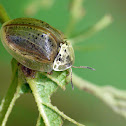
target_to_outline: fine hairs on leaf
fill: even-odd
[[[66,115],[62,112],[56,107],[51,104],[51,96],[57,89],[59,87],[64,90],[67,83],[69,83],[71,79],[70,74],[68,77],[68,71],[57,72],[55,71],[50,75],[46,73],[37,71],[36,70],[35,77],[33,78],[29,76],[25,76],[22,70],[22,65],[18,63],[15,59],[12,59],[12,78],[10,86],[5,96],[1,102],[0,109],[0,124],[1,126],[5,126],[7,122],[9,116],[16,101],[22,93],[23,94],[28,93],[32,93],[38,108],[39,114],[37,121],[36,126],[59,126],[63,125],[63,121],[62,118],[67,120],[76,125],[80,126],[84,126],[85,125],[79,123]],[[110,107],[118,114],[122,116],[126,119],[126,101],[125,103],[126,97],[126,91],[119,90],[113,87],[109,86],[101,87],[96,85],[81,78],[75,74],[73,72],[72,77],[73,75],[72,79],[73,85],[80,89],[85,91],[95,96],[101,100]],[[70,41],[73,45],[78,43],[85,39],[90,37],[108,26],[112,23],[112,19],[110,15],[106,15],[108,16],[105,16],[99,21],[88,29],[83,31],[79,34],[75,35],[75,37],[69,39],[68,41]],[[74,1],[70,1],[71,8],[70,9],[70,17],[66,32],[66,36],[71,36],[71,32],[72,32],[76,24],[83,17],[82,13],[84,9],[82,5],[83,1],[81,0],[72,0]],[[0,23],[2,24],[10,19],[4,8],[0,4]],[[42,6],[37,3],[35,7],[37,6],[41,7]],[[36,14],[37,10],[36,10],[31,14]],[[33,4],[30,6],[34,6]]]

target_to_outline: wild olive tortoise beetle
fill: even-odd
[[[20,63],[26,67],[31,69],[34,70],[45,72],[51,72],[52,70],[57,71],[63,71],[72,67],[74,62],[74,51],[72,45],[65,39],[63,34],[58,30],[54,28],[47,23],[40,20],[35,19],[31,18],[18,18],[9,21],[3,24],[1,30],[1,39],[4,46],[11,55]],[[91,69],[93,68],[82,66],[78,68],[87,68]]]

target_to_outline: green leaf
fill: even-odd
[[[50,126],[58,126],[62,125],[62,121],[60,115],[58,114],[54,111],[48,107],[44,105],[42,105],[43,101],[45,103],[51,103],[50,97],[53,92],[55,92],[58,86],[57,84],[48,78],[40,72],[37,72],[35,79],[29,77],[29,78],[27,77],[26,79],[29,84],[36,101],[39,111],[44,121],[45,125]],[[41,121],[40,121],[40,122],[44,123]]]
[[[54,70],[53,74],[50,75],[45,73],[40,72],[36,72],[36,75],[34,79],[29,77],[26,77],[26,80],[30,87],[34,96],[35,100],[37,104],[40,115],[38,119],[37,124],[36,126],[44,126],[42,125],[51,126],[61,126],[63,123],[61,117],[62,117],[79,126],[85,126],[81,124],[80,124],[66,115],[64,113],[57,109],[57,107],[53,106],[51,103],[50,96],[51,98],[52,93],[54,93],[57,89],[59,85],[62,89],[65,89],[65,86],[67,82],[66,80],[68,73],[68,71],[56,72]],[[44,121],[44,125],[43,123]]]
[[[65,90],[65,86],[67,83],[66,78],[69,73],[69,71],[67,70],[62,72],[61,71],[59,72],[53,71],[53,74],[49,75],[50,74],[43,73],[43,74],[53,81],[64,90]]]

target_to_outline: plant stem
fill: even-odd
[[[20,87],[21,87],[19,82],[18,84],[18,70],[17,66],[16,68],[12,67],[14,68],[13,71],[13,75],[11,84],[5,97],[5,99],[4,97],[1,103],[0,110],[0,124],[1,126],[5,126],[8,118],[10,114],[15,103],[15,102],[20,95],[19,96]]]
[[[1,4],[0,5],[0,20],[1,24],[5,23],[6,21],[10,20],[10,19],[7,13]]]
[[[17,62],[15,63],[13,59],[12,61],[12,79],[11,84],[8,90],[6,95],[1,102],[0,109],[0,124],[1,126],[5,126],[9,116],[15,103],[15,102],[20,95],[20,93],[21,83],[19,83],[18,76],[18,71],[19,73],[18,69]],[[0,5],[0,23],[2,24],[9,20],[10,20],[10,19],[7,13],[1,4]]]
[[[85,91],[90,93],[93,94],[93,95],[98,97],[101,92],[101,91],[98,86],[97,86],[94,84],[90,83],[90,82],[85,80],[81,78],[75,74],[73,72],[72,76],[72,80],[74,85],[78,88]]]
[[[77,23],[83,16],[84,15],[83,12],[84,8],[83,10],[83,4],[84,0],[70,0],[70,9],[69,7],[70,11],[70,15],[68,24],[65,35],[68,37],[70,36],[74,28]]]
[[[44,105],[50,108],[56,112],[65,119],[66,119],[74,124],[78,126],[86,126],[77,122],[73,119],[69,117],[62,112],[57,109],[58,108],[50,104],[42,103]]]
[[[28,16],[34,16],[41,8],[46,9],[48,9],[52,7],[55,1],[56,0],[37,0],[33,1],[32,2],[30,1],[26,7],[24,11],[24,13]]]
[[[37,121],[37,122],[36,126],[44,126],[44,123],[40,114],[39,115]]]
[[[89,28],[78,35],[68,40],[73,44],[78,43],[90,37],[96,33],[102,30],[112,23],[112,21],[113,21],[111,16],[109,15],[104,16],[100,21],[99,21],[94,25]]]
[[[126,119],[126,91],[120,90],[115,88],[111,86],[102,86],[104,87],[97,86],[94,84],[81,78],[75,74],[73,72],[73,78],[72,76],[73,83],[76,87],[89,93],[95,96],[101,100],[113,110],[113,111],[122,116]],[[70,81],[70,77],[68,77],[69,82]]]
[[[28,82],[32,91],[32,93],[34,97],[38,107],[40,113],[43,118],[44,121],[46,126],[50,126],[50,124],[47,116],[42,105],[42,99],[41,99],[39,94],[38,93],[36,86],[36,84],[33,79],[31,79],[27,78],[27,82]]]
[[[76,24],[76,22],[72,16],[68,17],[70,18],[69,21],[65,35],[68,37],[70,37],[71,34]]]

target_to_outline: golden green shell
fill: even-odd
[[[45,22],[43,22],[43,21],[31,18],[16,18],[18,19],[11,20],[3,24],[1,30],[1,36],[2,42],[5,47],[12,56],[19,62],[25,66],[31,69],[45,72],[49,72],[56,68],[54,68],[54,62],[55,61],[55,66],[57,63],[55,60],[58,55],[59,52],[61,48],[61,44],[67,43],[65,42],[64,41],[64,35],[59,31],[54,28]],[[74,61],[71,62],[70,60],[72,66],[73,62]],[[72,54],[73,56],[73,51]]]

